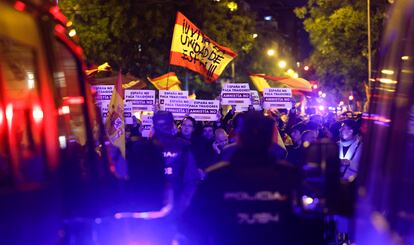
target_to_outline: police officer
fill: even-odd
[[[248,112],[244,117],[240,132],[236,150],[229,161],[220,162],[207,169],[207,177],[198,190],[192,203],[185,216],[187,232],[195,244],[301,244],[299,223],[292,211],[292,196],[299,183],[297,171],[293,166],[285,162],[277,162],[270,150],[272,145],[272,137],[275,123],[273,119],[266,117],[259,112]]]
[[[163,156],[165,160],[165,174],[168,182],[172,188],[174,195],[174,215],[180,215],[188,205],[194,193],[200,179],[200,174],[197,167],[191,150],[190,143],[178,137],[173,134],[174,124],[174,120],[171,112],[163,111],[159,111],[153,116],[154,133],[153,142],[161,147]]]

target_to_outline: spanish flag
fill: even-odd
[[[159,90],[172,90],[181,91],[180,85],[181,83],[178,78],[174,72],[170,72],[168,73],[163,75],[152,79],[148,77],[146,78]]]
[[[100,72],[107,71],[111,71],[112,69],[110,65],[106,62],[105,63],[101,65],[96,68],[88,70],[85,71],[86,75],[89,77],[93,76]]]
[[[287,155],[287,151],[286,146],[281,136],[277,126],[275,124],[275,129],[273,135],[273,143],[275,143],[281,148],[285,151],[285,157],[284,155],[285,159]]]
[[[276,82],[281,85],[283,85],[289,88],[296,90],[310,92],[312,91],[312,86],[309,81],[306,80],[302,78],[279,77],[276,77],[259,74],[255,74],[250,76],[250,77],[257,88],[257,84],[253,81],[252,76],[254,79],[258,79],[263,78],[266,82],[268,81],[272,81]],[[260,83],[259,86],[263,86],[263,81],[261,85]],[[259,80],[262,81],[264,80]]]
[[[265,78],[264,78],[260,76],[255,75],[251,75],[250,78],[257,89],[258,91],[262,93],[263,92],[265,88],[270,88],[270,86]]]
[[[216,80],[224,70],[229,63],[233,59],[238,55],[229,48],[220,45],[208,37],[181,13],[177,11],[176,21],[173,34],[170,55],[170,64],[187,68],[204,76],[207,82],[212,82]]]
[[[115,87],[113,91],[108,109],[108,115],[105,123],[105,127],[108,138],[112,145],[120,149],[122,155],[125,159],[125,137],[124,114],[124,105],[122,85],[122,76],[121,72],[119,72]]]

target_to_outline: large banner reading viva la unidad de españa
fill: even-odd
[[[181,13],[177,12],[176,22],[175,24],[172,41],[170,56],[170,64],[187,68],[204,76],[207,82],[212,82],[217,79],[231,60],[238,55],[229,48],[220,45],[208,37],[196,26]]]

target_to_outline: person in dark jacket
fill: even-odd
[[[208,167],[216,162],[218,158],[218,154],[216,152],[213,147],[214,139],[215,141],[214,135],[214,131],[213,124],[207,123],[206,122],[203,126],[202,136],[193,142],[193,147],[197,165],[200,169],[204,169]]]
[[[299,179],[295,167],[285,162],[278,162],[270,152],[275,121],[257,112],[248,112],[243,119],[236,150],[229,161],[222,161],[208,168],[206,179],[200,186],[190,207],[185,215],[184,227],[193,244],[259,244],[263,245],[270,244],[300,244],[301,233],[298,220],[292,212],[292,196],[299,183]]]
[[[219,160],[224,161],[228,161],[237,149],[239,138],[241,128],[243,124],[243,119],[246,113],[240,113],[235,116],[235,117],[233,121],[234,125],[233,132],[233,137],[235,138],[235,142],[227,144],[223,149],[219,157]],[[275,142],[272,142],[272,144],[269,150],[270,152],[274,157],[274,158],[279,160],[281,159],[285,159],[286,157],[286,150],[284,149],[279,145]]]
[[[180,215],[188,205],[196,189],[198,183],[201,178],[192,153],[190,143],[173,135],[174,121],[173,116],[171,112],[159,111],[153,116],[154,132],[153,142],[161,147],[163,156],[165,160],[165,174],[167,178],[167,182],[171,185],[174,195],[174,215]]]
[[[298,124],[292,126],[288,131],[288,133],[292,140],[292,145],[287,146],[288,155],[286,160],[298,167],[300,167],[301,161],[301,154],[303,154],[301,150],[302,140],[302,139],[301,135],[304,129],[303,130],[304,127],[302,123],[298,123]]]

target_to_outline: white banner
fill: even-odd
[[[104,124],[105,122],[107,117],[109,104],[110,104],[110,100],[103,100],[101,101],[100,102],[100,107],[101,115],[103,122]]]
[[[140,111],[153,111],[155,103],[155,91],[153,90],[125,90],[125,101],[129,101],[132,102],[132,109],[133,113]]]
[[[142,115],[141,121],[142,121],[141,129],[142,127],[141,135],[144,137],[150,137],[150,133],[153,126],[153,119],[152,121],[153,115]]]
[[[240,105],[247,106],[251,104],[251,95],[249,85],[248,83],[226,83],[223,88],[221,92],[221,104],[224,105]]]
[[[220,102],[217,100],[189,100],[189,115],[198,121],[217,121],[218,119],[218,115],[220,106]]]
[[[263,107],[266,109],[274,108],[277,109],[291,109],[292,107],[292,92],[290,88],[265,88],[263,94]]]
[[[110,100],[112,95],[112,92],[114,88],[114,85],[93,85],[90,87],[96,91],[96,99],[97,101],[106,100]]]
[[[132,112],[132,106],[131,102],[125,102],[124,105],[124,118],[125,124],[132,124],[132,117],[133,113]]]
[[[159,93],[159,100],[160,110],[165,110],[164,103],[165,105],[165,99],[188,99],[188,91],[182,91],[164,90],[160,90]]]
[[[173,115],[175,120],[180,120],[184,118],[188,113],[189,105],[189,99],[187,98],[183,99],[181,98],[177,99],[173,99],[167,98],[168,99],[164,99],[164,110],[172,112]]]
[[[255,111],[261,111],[262,109],[261,103],[258,91],[256,90],[251,90],[251,100],[253,103],[253,107]],[[243,105],[237,105],[236,107],[236,111],[248,111],[249,106]]]

